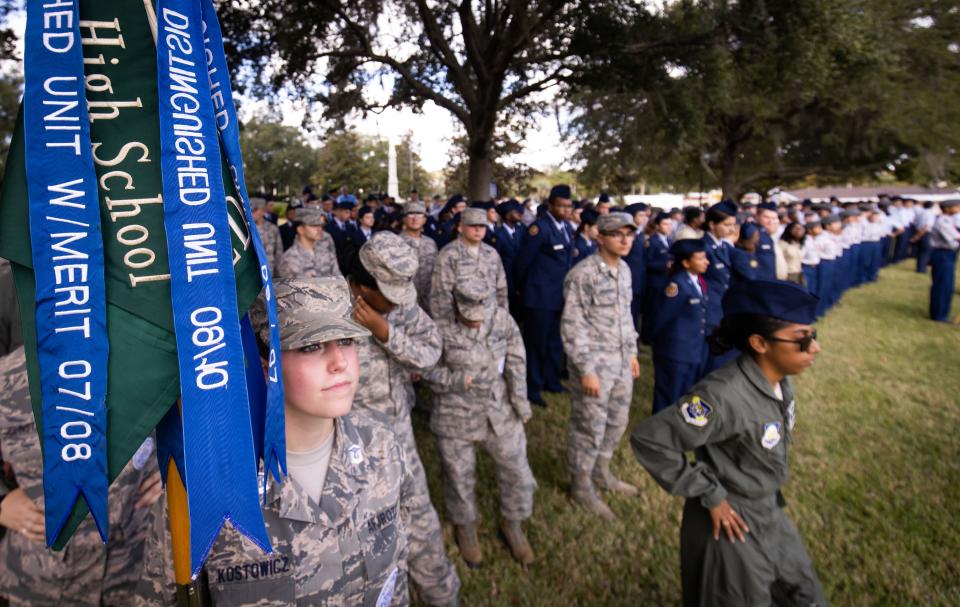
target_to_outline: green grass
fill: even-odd
[[[823,350],[814,368],[798,379],[796,440],[791,455],[792,481],[784,488],[789,513],[801,532],[833,605],[960,605],[960,369],[960,327],[926,321],[930,278],[912,272],[910,262],[882,271],[880,282],[854,290],[817,325]],[[659,488],[633,458],[625,437],[614,459],[614,470],[642,489],[639,498],[607,497],[620,520],[613,524],[604,523],[575,508],[567,498],[568,481],[563,458],[569,398],[548,396],[549,409],[537,409],[527,428],[529,461],[539,484],[533,516],[526,529],[539,561],[527,572],[514,563],[497,534],[497,494],[491,462],[485,455],[479,459],[478,502],[482,515],[480,535],[486,561],[480,570],[469,570],[460,558],[448,524],[444,530],[447,546],[463,581],[463,605],[679,605],[679,522],[682,503]],[[434,442],[423,415],[414,414],[417,437],[437,510],[444,519],[440,469]],[[635,387],[630,429],[651,411],[652,365],[648,351],[641,353],[642,374]]]

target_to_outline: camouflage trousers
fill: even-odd
[[[488,424],[486,436],[479,443],[494,461],[496,479],[500,495],[500,512],[503,518],[514,521],[521,521],[529,518],[533,511],[533,496],[537,485],[529,465],[526,452],[526,438],[522,422],[516,418],[506,423],[505,432],[498,436]],[[476,471],[476,446],[474,441],[448,437],[437,437],[437,443],[442,462],[445,503],[449,518],[456,526],[477,522],[478,516],[475,499]]]
[[[409,520],[407,524],[408,544],[408,563],[409,575],[422,600],[431,605],[447,605],[459,594],[460,580],[454,567],[446,553],[439,518],[430,498],[425,471],[418,453],[409,414],[396,419],[393,427],[404,448],[407,464],[415,483],[415,493],[409,501]]]
[[[628,367],[620,370],[619,375],[612,374],[600,375],[600,397],[587,396],[582,391],[579,376],[571,372],[571,415],[567,433],[566,456],[568,471],[573,477],[591,474],[599,457],[612,458],[614,450],[625,432],[628,421],[634,381]]]

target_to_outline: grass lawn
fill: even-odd
[[[784,488],[788,511],[800,530],[833,605],[960,605],[960,368],[960,328],[926,321],[930,277],[915,274],[909,262],[882,271],[880,282],[853,290],[818,326],[822,351],[814,368],[798,379],[796,439],[791,453],[792,481]],[[482,516],[480,534],[486,560],[481,570],[470,570],[462,563],[449,526],[444,529],[449,553],[456,563],[463,583],[463,605],[679,605],[679,525],[682,502],[661,490],[635,461],[624,438],[614,460],[614,470],[642,489],[639,498],[609,497],[608,502],[621,519],[613,524],[601,522],[573,506],[566,496],[569,482],[564,465],[564,446],[570,399],[548,395],[549,408],[536,410],[527,428],[529,460],[539,484],[534,515],[526,527],[539,561],[527,572],[514,563],[497,533],[497,500],[491,460],[484,455],[479,458],[478,500]],[[438,512],[444,518],[439,461],[424,415],[414,414],[417,437]],[[636,385],[630,427],[650,413],[653,369],[648,350],[641,353],[642,374]]]

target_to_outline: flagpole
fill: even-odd
[[[202,602],[191,577],[190,548],[190,531],[189,514],[186,489],[173,458],[170,458],[167,465],[167,473],[166,492],[176,588],[177,606],[182,607],[200,607]],[[153,0],[142,0],[155,45],[158,38],[158,29],[157,18],[153,5]],[[177,407],[182,406],[178,400]]]
[[[177,606],[182,607],[199,607],[201,603],[199,595],[191,577],[190,554],[190,530],[186,490],[173,458],[168,461],[166,491],[176,587]]]

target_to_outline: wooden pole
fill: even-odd
[[[190,547],[190,530],[187,497],[186,490],[172,457],[168,462],[166,491],[176,587],[177,605],[183,607],[199,607],[201,603],[200,598],[191,578]]]

